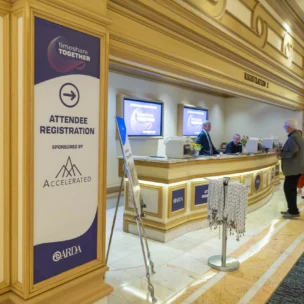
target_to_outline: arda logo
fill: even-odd
[[[63,250],[61,251],[56,251],[53,255],[53,261],[55,262],[59,262],[60,260],[68,258],[83,252],[82,251],[80,245],[76,246],[74,246]]]
[[[81,173],[76,165],[72,163],[72,161],[70,157],[68,157],[66,164],[62,166],[60,170],[56,176],[57,179],[58,177],[58,176],[62,174],[61,178],[68,177],[72,177],[81,176]]]
[[[56,176],[54,180],[45,180],[43,187],[43,188],[47,187],[48,188],[56,187],[65,186],[82,183],[88,183],[92,180],[91,176],[89,176],[83,177],[77,165],[72,162],[71,157],[68,157],[66,163],[61,167]]]
[[[183,197],[177,197],[179,198],[174,198],[173,201],[174,205],[176,203],[183,202]]]

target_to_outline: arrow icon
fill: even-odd
[[[71,89],[71,94],[67,93],[64,93],[63,96],[71,97],[72,102],[75,98],[76,96],[76,95]]]
[[[70,83],[66,83],[62,85],[59,91],[59,97],[63,105],[69,108],[75,107],[78,103],[80,99],[80,94],[78,89],[74,84]]]

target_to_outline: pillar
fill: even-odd
[[[106,16],[107,0],[0,0],[0,61],[4,63],[0,68],[0,243],[0,303],[65,303],[93,303],[111,293],[113,289],[103,281],[104,275],[108,268],[105,263],[106,193],[107,93],[109,37],[107,27],[110,23]]]
[[[10,209],[10,150],[9,119],[10,111],[9,107],[10,93],[10,76],[9,72],[10,68],[10,40],[9,36],[10,32],[10,4],[6,1],[0,1],[0,295],[6,292],[10,289]]]

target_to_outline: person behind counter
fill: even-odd
[[[242,144],[240,142],[240,138],[241,138],[239,134],[235,134],[233,138],[233,141],[229,142],[226,146],[225,153],[228,154],[242,153]]]
[[[199,154],[202,155],[210,155],[219,154],[219,153],[216,149],[213,144],[210,136],[209,133],[211,130],[211,122],[209,121],[205,121],[202,126],[202,130],[200,134],[197,137],[195,141],[195,143],[200,144],[202,147]]]

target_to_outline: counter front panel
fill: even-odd
[[[280,164],[274,153],[265,154],[246,156],[235,156],[207,157],[183,160],[167,159],[158,159],[147,157],[134,157],[144,201],[146,205],[144,222],[146,226],[148,237],[163,242],[169,241],[189,231],[207,226],[207,206],[209,179],[221,179],[225,176],[229,176],[231,181],[239,182],[248,185],[248,213],[267,203],[276,187],[280,182]],[[129,200],[129,183],[125,177],[125,198],[124,231],[133,233],[137,233],[132,204]],[[119,175],[123,174],[122,168],[123,160],[119,159]]]

